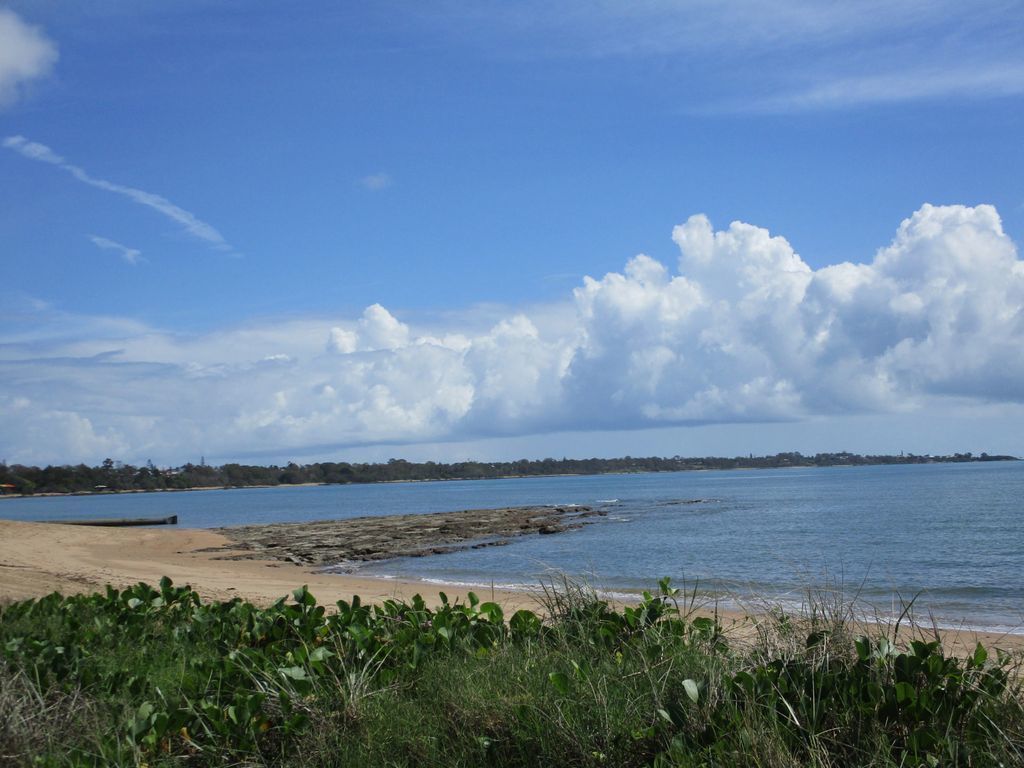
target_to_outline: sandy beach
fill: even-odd
[[[223,551],[232,549],[232,541],[217,532],[198,529],[134,528],[101,528],[0,520],[0,601],[35,598],[57,591],[68,594],[102,591],[107,584],[122,588],[142,581],[154,584],[166,575],[179,585],[189,584],[205,599],[225,600],[237,597],[265,606],[305,583],[322,604],[359,595],[364,601],[409,597],[420,591],[429,602],[437,602],[437,589],[420,583],[320,573],[313,568],[288,562],[248,559],[229,559]],[[521,592],[495,591],[494,599],[509,607],[535,607],[536,596]],[[468,589],[455,587],[443,589],[452,598],[466,595]],[[476,589],[482,599],[492,598],[488,589]]]
[[[178,585],[190,584],[204,599],[225,600],[237,597],[265,606],[305,583],[321,603],[328,604],[357,595],[366,602],[409,597],[419,592],[430,605],[439,603],[438,591],[465,600],[469,588],[318,572],[315,568],[290,562],[230,557],[237,544],[221,533],[200,529],[135,528],[102,528],[0,520],[0,603],[38,597],[57,591],[66,594],[100,592],[109,584],[121,589],[141,581],[154,584],[167,575]],[[1024,650],[1024,636],[962,630],[944,630],[943,643],[952,651],[963,654],[980,642],[989,647]],[[480,598],[501,603],[508,610],[539,608],[540,586],[537,592],[475,589]],[[718,614],[727,632],[739,637],[753,633],[764,616],[719,610]]]

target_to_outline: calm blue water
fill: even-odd
[[[1024,462],[1002,463],[674,473],[214,491],[0,500],[0,517],[34,520],[89,516],[138,516],[178,514],[182,527],[205,527],[536,504],[583,504],[606,508],[609,514],[581,530],[556,536],[527,536],[508,546],[368,565],[362,574],[488,585],[534,585],[551,571],[585,576],[594,586],[611,591],[651,588],[661,576],[714,593],[801,602],[809,586],[838,586],[885,611],[899,610],[900,600],[917,596],[915,615],[920,621],[931,612],[943,622],[1024,631]]]

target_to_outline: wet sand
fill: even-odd
[[[419,592],[432,605],[439,604],[438,590],[465,600],[469,588],[325,573],[296,559],[282,559],[270,552],[247,549],[243,541],[235,540],[219,530],[144,528],[97,528],[0,520],[0,602],[40,597],[55,591],[67,594],[100,592],[109,584],[121,589],[141,581],[154,584],[167,575],[178,585],[190,584],[204,599],[225,600],[237,597],[266,606],[304,583],[323,605],[358,595],[365,601],[379,601],[389,598],[406,599]],[[1024,651],[1024,635],[944,630],[943,644],[956,653],[967,653],[979,641],[987,646]],[[509,611],[522,607],[539,609],[540,585],[536,591],[473,589],[482,599],[498,601]],[[716,611],[727,632],[740,639],[755,634],[757,625],[769,619],[754,608],[749,614],[738,611]],[[706,605],[701,613],[708,615],[716,608]]]

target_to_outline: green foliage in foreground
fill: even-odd
[[[886,636],[852,637],[849,623],[839,615],[778,622],[745,647],[728,643],[716,621],[681,610],[667,578],[637,606],[616,610],[583,589],[547,590],[546,619],[523,609],[507,617],[495,602],[448,602],[432,610],[419,597],[367,607],[356,598],[325,610],[304,587],[265,610],[239,600],[211,604],[164,578],[158,590],[142,583],[123,592],[65,598],[57,594],[0,608],[0,765],[127,765],[578,766],[987,766],[1024,764],[1024,711],[1014,658],[979,647],[969,659],[948,657],[935,640],[898,647]]]

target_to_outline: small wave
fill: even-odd
[[[500,583],[464,581],[430,577],[423,577],[416,580],[425,583],[440,586],[481,589],[492,589],[506,591],[517,591],[524,592],[537,590],[537,586],[528,584],[516,583]]]
[[[595,503],[604,504],[612,504],[619,503],[620,499],[614,498],[612,499],[599,499],[595,501]]]
[[[622,603],[631,603],[640,602],[643,598],[642,593],[636,592],[626,592],[611,590],[596,590],[596,595],[600,598],[606,600],[610,600]]]
[[[344,561],[319,568],[319,572],[329,574],[352,575],[359,571],[361,567],[364,563],[357,561]]]
[[[948,622],[938,619],[935,625],[938,629],[945,630],[954,633],[960,631],[969,632],[982,632],[994,634],[1013,635],[1024,635],[1024,626],[1018,625],[973,623],[958,623]]]

